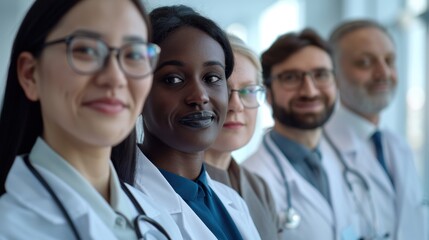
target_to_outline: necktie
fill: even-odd
[[[320,151],[317,149],[313,151],[310,153],[312,154],[307,157],[307,161],[310,167],[314,177],[314,181],[312,181],[313,186],[321,193],[328,202],[329,204],[331,203],[329,185],[328,177],[321,163],[321,159],[322,157]]]
[[[382,134],[380,131],[376,131],[371,137],[371,139],[373,142],[375,149],[377,159],[384,170],[389,177],[390,179],[390,175],[388,170],[386,164],[384,156],[382,141]]]

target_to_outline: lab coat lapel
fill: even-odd
[[[136,184],[140,190],[141,190],[151,197],[152,197],[154,201],[165,209],[173,218],[179,227],[181,231],[183,239],[200,239],[209,240],[211,239],[216,240],[215,236],[207,227],[195,213],[174,190],[158,169],[144,155],[140,150],[137,150],[137,171],[141,177],[136,180]]]
[[[350,226],[353,217],[359,217],[354,214],[354,203],[353,196],[346,184],[344,176],[344,166],[338,158],[334,150],[328,142],[324,136],[320,143],[320,147],[323,157],[322,163],[325,168],[327,173],[329,177],[329,182],[332,208],[335,216],[336,222],[336,232],[337,236],[341,236],[342,232]]]
[[[230,193],[235,193],[233,190],[230,192],[225,191],[217,187],[217,184],[223,184],[216,181],[216,183],[212,180],[208,174],[206,174],[207,176],[208,183],[213,190],[221,201],[232,219],[233,220],[243,239],[259,239],[256,232],[254,237],[248,234],[252,234],[249,227],[245,221],[243,220],[248,219],[248,215],[242,211],[243,208],[237,205],[240,202],[236,201],[232,201],[232,199],[237,199],[238,195],[234,195]]]
[[[364,144],[352,130],[349,126],[345,125],[346,123],[335,118],[326,127],[326,132],[331,139],[335,146],[341,153],[349,167],[362,173],[366,180],[370,180],[386,193],[387,196],[394,197],[394,189],[388,177],[373,154],[369,152],[367,147],[362,144]]]
[[[288,184],[289,184],[292,196],[298,196],[296,197],[292,197],[292,203],[295,207],[294,198],[299,199],[299,201],[307,201],[307,204],[312,205],[315,210],[332,226],[334,225],[333,213],[331,207],[327,201],[316,188],[315,188],[306,180],[298,173],[293,170],[294,172],[293,174],[289,174],[290,178],[288,180]]]
[[[27,168],[23,161],[19,156],[15,161],[10,173],[6,184],[7,192],[30,211],[33,211],[47,221],[57,225],[65,225],[69,228],[68,223],[58,207],[53,200],[47,191]],[[75,224],[81,237],[85,239],[117,239],[109,228],[102,222],[96,214],[80,196],[60,179],[44,169],[34,165],[37,170],[45,179],[57,195]],[[19,188],[19,192],[13,191]]]
[[[327,201],[317,189],[315,188],[296,171],[290,163],[280,151],[276,144],[268,136],[267,142],[272,149],[274,153],[278,158],[283,169],[285,173],[287,181],[288,182],[292,197],[292,206],[302,205],[295,202],[294,203],[294,199],[299,199],[299,201],[306,201],[316,209],[319,214],[332,226],[334,225],[333,213],[331,207]]]

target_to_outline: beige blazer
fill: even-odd
[[[262,239],[273,240],[280,239],[279,234],[280,230],[277,217],[274,200],[266,182],[258,176],[241,167],[233,160],[232,161],[227,171],[217,168],[206,163],[206,170],[211,178],[215,180],[231,187],[239,193],[246,203],[249,209],[251,216]]]

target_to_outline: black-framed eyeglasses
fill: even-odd
[[[313,80],[314,85],[318,88],[324,88],[332,85],[334,81],[333,73],[332,69],[319,68],[309,71],[288,70],[278,74],[272,78],[278,80],[282,88],[289,90],[297,89],[297,88],[301,87],[305,77],[308,76]]]
[[[84,34],[73,34],[62,38],[47,42],[43,46],[43,48],[56,44],[63,43],[67,44],[67,58],[70,66],[76,73],[87,75],[96,73],[105,68],[108,62],[108,58],[113,51],[121,69],[126,76],[133,78],[143,78],[149,75],[153,72],[157,62],[160,51],[160,49],[156,44],[143,42],[144,41],[135,41],[127,43],[119,48],[110,47],[101,39],[97,37]]]
[[[229,88],[229,98],[230,98],[233,92],[237,92],[240,99],[242,103],[245,108],[257,108],[263,103],[265,96],[265,90],[264,86],[260,85],[249,85],[239,89],[235,89]]]

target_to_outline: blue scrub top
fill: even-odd
[[[242,240],[242,237],[234,222],[218,197],[208,184],[204,164],[198,178],[194,181],[188,179],[161,169],[159,169],[160,171],[173,188],[192,209],[198,216],[217,238],[227,240],[231,239],[238,240]]]

